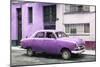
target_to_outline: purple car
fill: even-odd
[[[31,37],[27,38],[21,40],[21,44],[20,42],[22,48],[27,49],[27,55],[31,56],[35,54],[33,53],[40,52],[51,54],[60,54],[61,55],[63,59],[69,59],[73,53],[76,54],[80,54],[85,51],[85,47],[84,46],[85,42],[81,39],[75,38],[69,38],[65,33],[61,31],[51,30],[42,30],[35,32]]]

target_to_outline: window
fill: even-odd
[[[78,11],[81,12],[83,11],[83,6],[81,5],[78,6]]]
[[[68,33],[74,34],[77,33],[77,27],[79,27],[79,24],[66,24],[65,27],[65,32]]]
[[[65,24],[65,32],[68,33],[69,33],[69,24]]]
[[[38,38],[44,38],[45,37],[45,33],[43,32],[38,32],[35,37]]]
[[[16,9],[17,13],[17,18],[18,22],[21,22],[22,20],[22,9],[20,8],[18,8]]]
[[[56,32],[56,36],[59,38],[64,37],[69,37],[63,32]]]
[[[83,23],[79,24],[65,24],[65,32],[71,34],[79,34],[90,33],[90,24],[88,23]]]
[[[32,14],[33,16],[32,7],[28,7],[28,13],[29,23],[32,23],[32,18],[33,20]]]
[[[43,6],[43,17],[44,25],[44,29],[55,29],[56,27],[56,22],[55,24],[56,20],[56,5],[49,5],[47,6]]]
[[[90,7],[88,6],[83,6],[83,11],[85,12],[89,12],[90,11]]]
[[[90,31],[90,27],[89,22],[88,24],[84,24],[84,33],[89,33]]]
[[[77,33],[76,28],[72,28],[70,31],[70,33],[74,34]]]
[[[69,5],[65,4],[65,13],[72,13],[76,12],[74,13],[79,12],[89,12],[90,8],[90,6],[84,5]]]
[[[70,12],[78,12],[78,6],[76,5],[71,5],[70,8]]]
[[[46,38],[55,38],[55,35],[51,32],[47,32],[46,34]]]

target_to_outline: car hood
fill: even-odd
[[[65,38],[58,38],[58,40],[67,42],[71,42],[79,45],[85,44],[85,43],[82,39],[78,38],[69,38],[63,37]]]

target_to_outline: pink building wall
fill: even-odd
[[[17,15],[16,8],[22,8],[22,38],[25,38],[27,35],[29,37],[31,35],[36,31],[42,29],[43,29],[43,7],[41,6],[44,6],[40,3],[18,3],[16,4],[12,4],[11,7],[11,40],[17,40],[18,39],[18,35],[17,32],[18,34],[17,28],[18,30],[17,25],[18,25],[17,22]],[[33,9],[33,22],[31,23],[29,23],[28,19],[29,21],[28,16],[28,7],[32,7]]]
[[[18,39],[17,32],[17,28],[18,30],[17,25],[17,18],[16,20],[17,16],[16,8],[20,8],[21,6],[18,4],[12,4],[11,7],[11,40],[15,40]]]
[[[22,38],[25,38],[27,35],[28,37],[32,35],[35,31],[43,29],[43,9],[42,4],[38,3],[24,3],[26,4],[22,5]],[[32,7],[33,9],[33,22],[31,23],[28,22],[29,18],[28,20],[28,7]]]

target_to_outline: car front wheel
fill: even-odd
[[[62,54],[62,58],[66,60],[67,58],[68,60],[71,56],[71,54],[69,50],[63,50],[61,56]]]

